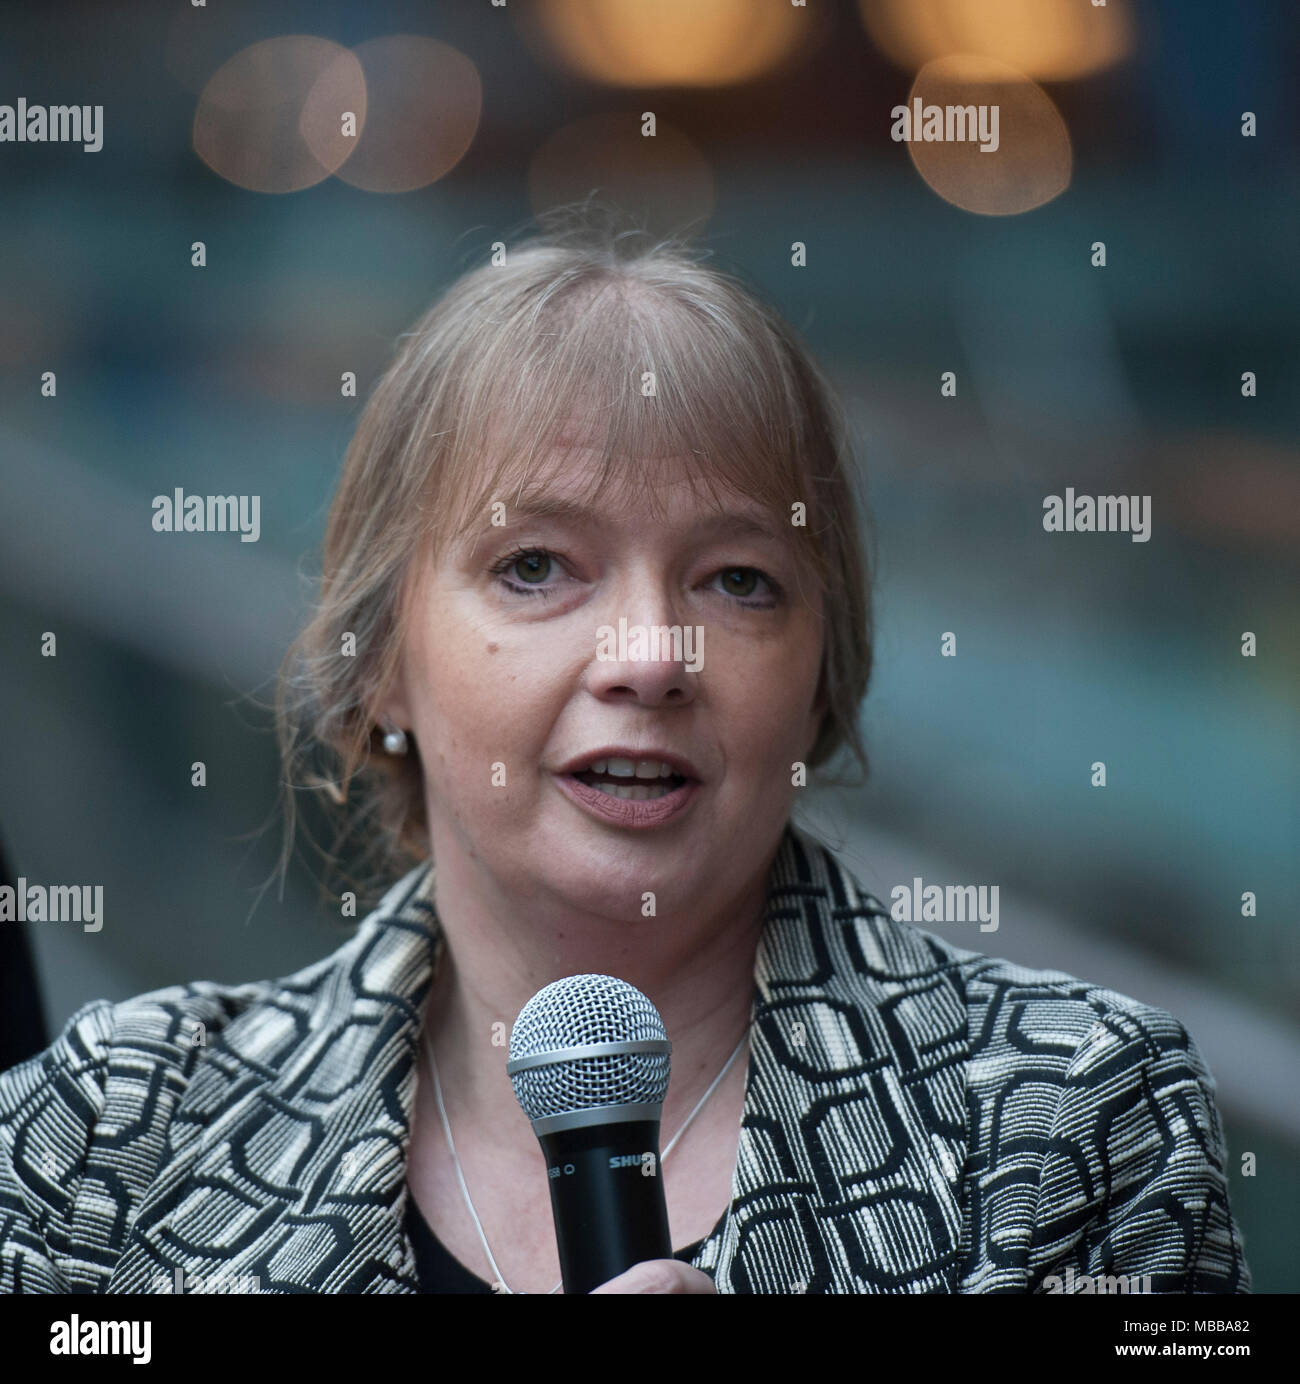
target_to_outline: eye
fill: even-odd
[[[550,574],[553,563],[552,555],[545,549],[517,549],[506,555],[490,570],[513,593],[529,596],[539,595],[545,597],[551,595],[555,587],[542,585]],[[509,580],[506,575],[512,571],[517,580]]]
[[[724,593],[741,604],[757,608],[769,608],[776,605],[781,591],[774,580],[758,569],[750,567],[732,567],[719,570],[714,579],[722,581]],[[751,599],[760,581],[767,588],[767,594],[764,598],[760,590],[760,599]]]

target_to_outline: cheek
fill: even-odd
[[[439,762],[463,774],[462,783],[489,783],[494,763],[503,763],[510,772],[521,760],[534,759],[547,737],[557,693],[546,667],[533,652],[495,633],[466,632],[462,626],[453,636],[430,644],[420,661],[424,683],[416,692],[429,743],[436,748]]]
[[[805,738],[820,676],[822,647],[819,630],[814,627],[792,631],[789,637],[765,646],[727,650],[719,640],[713,670],[716,677],[713,700],[727,709],[720,730],[730,726],[745,740],[749,752],[757,758],[768,758]]]

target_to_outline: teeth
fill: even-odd
[[[621,785],[596,784],[598,790],[614,797],[637,801],[646,801],[662,797],[672,791],[668,784],[658,784],[651,786],[647,784]]]
[[[626,758],[611,757],[598,759],[593,762],[585,772],[597,775],[605,774],[622,778],[635,778],[639,780],[652,780],[676,776],[676,770],[667,762],[644,759],[636,761]]]

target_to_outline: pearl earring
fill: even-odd
[[[389,721],[383,737],[383,747],[386,753],[395,756],[404,756],[408,750],[408,742],[406,733]]]

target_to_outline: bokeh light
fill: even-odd
[[[796,51],[817,23],[816,16],[783,0],[654,0],[542,0],[532,15],[548,48],[574,70],[591,80],[618,86],[721,86],[747,81],[765,73]]]
[[[1028,211],[1057,197],[1070,183],[1073,153],[1068,128],[1053,102],[1036,83],[1002,63],[962,53],[934,60],[919,72],[907,99],[911,109],[919,97],[923,109],[930,106],[998,107],[998,140],[996,149],[986,150],[975,139],[921,141],[914,128],[907,149],[920,175],[936,194],[964,210],[986,215],[1011,215]]]
[[[268,193],[289,193],[314,185],[330,175],[352,155],[357,139],[344,133],[340,112],[353,111],[359,130],[365,128],[366,87],[361,64],[347,49],[327,39],[305,35],[290,35],[260,41],[236,53],[213,74],[201,93],[193,125],[193,147],[200,158],[221,177],[246,189]]]
[[[1086,0],[857,0],[864,25],[878,48],[895,64],[912,71],[937,58],[959,51],[999,60],[1038,80],[1053,81],[1079,78],[1111,66],[1129,56],[1135,47],[1135,26],[1126,0],[1110,0],[1105,6],[1093,6]]]
[[[482,109],[482,84],[475,64],[457,49],[438,40],[419,35],[397,34],[366,40],[351,51],[364,73],[368,99],[365,127],[349,160],[336,171],[341,180],[371,192],[400,193],[429,185],[445,175],[460,161],[476,136]]]

